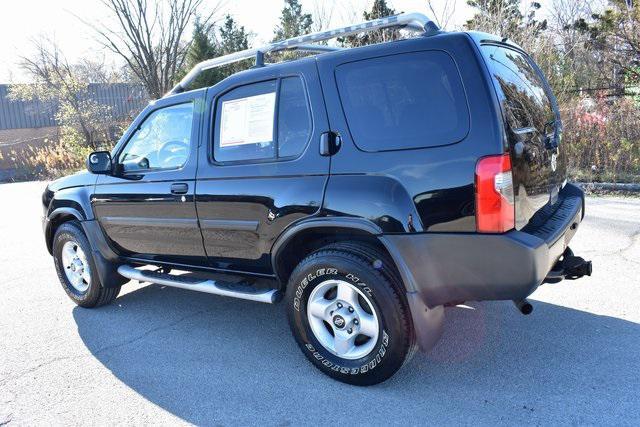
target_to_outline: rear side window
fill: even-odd
[[[535,69],[524,55],[514,50],[498,46],[486,45],[481,48],[491,73],[494,85],[502,101],[503,111],[506,121],[513,131],[532,127],[543,133],[546,125],[553,123],[555,119],[552,104],[545,90],[543,82]]]
[[[300,155],[310,135],[311,129],[310,113],[308,108],[308,104],[303,85],[302,80],[296,77],[281,79],[280,88],[278,119],[278,157],[288,157]]]
[[[299,156],[306,146],[310,137],[312,127],[310,111],[302,79],[298,77],[288,77],[282,79],[256,83],[234,89],[217,99],[214,144],[214,157],[217,162],[228,162],[287,159]]]
[[[422,51],[368,59],[341,65],[336,70],[336,81],[349,129],[356,145],[364,151],[382,151],[439,146],[455,143],[463,139],[469,131],[469,115],[466,97],[460,75],[452,58],[443,51]]]

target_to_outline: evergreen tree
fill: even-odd
[[[211,40],[209,34],[209,26],[203,24],[198,16],[195,21],[191,44],[187,54],[187,60],[192,66],[203,60],[213,57],[216,53],[216,49],[214,44]]]
[[[195,21],[192,42],[188,51],[186,64],[181,74],[181,78],[200,62],[249,48],[249,35],[245,30],[244,26],[239,26],[231,16],[227,15],[221,27],[216,31],[209,27],[202,25],[199,19]],[[248,68],[253,64],[251,59],[204,71],[190,86],[189,89],[212,86],[230,75]]]
[[[372,10],[368,12],[366,10],[363,14],[364,20],[370,20],[382,18],[389,16],[395,15],[396,11],[392,8],[387,5],[386,0],[375,0],[372,7]]]
[[[244,50],[249,49],[249,35],[246,31],[244,26],[238,26],[234,19],[229,15],[227,15],[223,24],[220,28],[216,44],[219,55],[225,55]],[[229,76],[243,70],[250,68],[254,62],[253,58],[230,64],[216,69],[218,72],[218,82]]]
[[[588,46],[600,56],[602,63],[613,67],[608,73],[609,78],[613,80],[606,83],[618,87],[619,93],[625,93],[625,85],[627,91],[632,90],[640,100],[637,94],[640,90],[637,86],[640,82],[640,5],[636,5],[630,0],[609,0],[607,7],[604,11],[592,15],[593,22],[588,23],[584,19],[580,19],[574,23],[574,27],[589,35]]]
[[[340,38],[339,41],[344,47],[355,47],[401,39],[402,37],[398,29],[384,29],[376,31],[365,33],[361,35],[355,35],[344,38]],[[363,19],[366,21],[392,16],[397,14],[396,10],[388,6],[386,0],[375,0],[370,11],[363,11]]]
[[[194,23],[194,27],[192,37],[192,41],[188,51],[184,67],[178,77],[181,79],[197,64],[205,60],[213,58],[219,55],[218,51],[215,44],[210,35],[210,27],[203,24],[198,16]],[[191,85],[190,89],[210,86],[219,81],[216,73],[210,72],[205,72],[200,75]]]
[[[229,15],[227,15],[223,24],[219,31],[219,38],[218,45],[223,54],[227,54],[248,49],[249,45],[248,34],[245,30],[244,26],[238,26],[233,18]]]
[[[275,28],[273,41],[279,41],[304,35],[310,33],[313,24],[312,15],[307,13],[302,13],[302,7],[298,0],[285,0],[285,5],[282,11],[279,25]],[[308,53],[297,51],[284,51],[269,54],[269,62],[277,62],[298,59],[308,55]]]
[[[541,4],[535,1],[531,2],[525,15],[521,11],[521,0],[467,0],[467,4],[475,8],[477,12],[473,18],[466,23],[467,29],[486,32],[509,38],[521,44],[526,44],[548,26],[546,20],[542,21],[537,21],[535,15],[537,10],[541,9]]]
[[[298,0],[285,0],[285,4],[280,19],[280,23],[276,28],[273,42],[274,41],[278,41],[310,33],[313,22],[311,14],[303,13],[302,8]]]

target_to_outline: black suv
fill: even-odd
[[[88,170],[50,183],[43,196],[45,238],[65,292],[81,307],[95,307],[114,301],[124,283],[131,279],[268,303],[285,300],[294,337],[307,358],[323,372],[341,381],[361,385],[376,384],[394,375],[417,346],[429,351],[441,334],[445,306],[467,301],[512,300],[525,315],[533,309],[525,299],[542,283],[591,274],[591,263],[571,254],[568,245],[584,215],[584,192],[567,181],[559,111],[546,79],[531,58],[516,45],[489,34],[438,31],[427,18],[413,13],[295,39],[205,62],[169,95],[150,104],[136,119],[113,150],[89,155]],[[419,37],[353,49],[301,45],[306,42],[392,26],[423,30]],[[256,67],[240,72],[209,88],[184,91],[185,84],[204,69],[242,59],[256,54]],[[318,55],[265,66],[264,53],[286,49],[303,49]],[[256,278],[271,278],[272,287],[256,286]],[[236,279],[214,280],[211,273],[232,274]]]

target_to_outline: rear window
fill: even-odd
[[[535,69],[524,55],[514,50],[502,47],[490,45],[486,45],[481,48],[488,65],[497,91],[502,101],[502,107],[505,118],[512,130],[527,128],[534,128],[541,132],[545,130],[545,125],[553,123],[555,119],[552,104],[545,90],[543,82]]]
[[[469,131],[469,114],[463,85],[455,63],[449,55],[441,51],[422,51],[368,59],[341,65],[336,70],[336,81],[349,129],[356,145],[364,151],[382,151],[439,146],[455,143],[463,139]]]

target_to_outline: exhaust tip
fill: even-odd
[[[528,315],[532,313],[533,311],[533,307],[531,303],[530,303],[525,299],[521,300],[513,300],[514,304],[519,311],[524,315]]]

